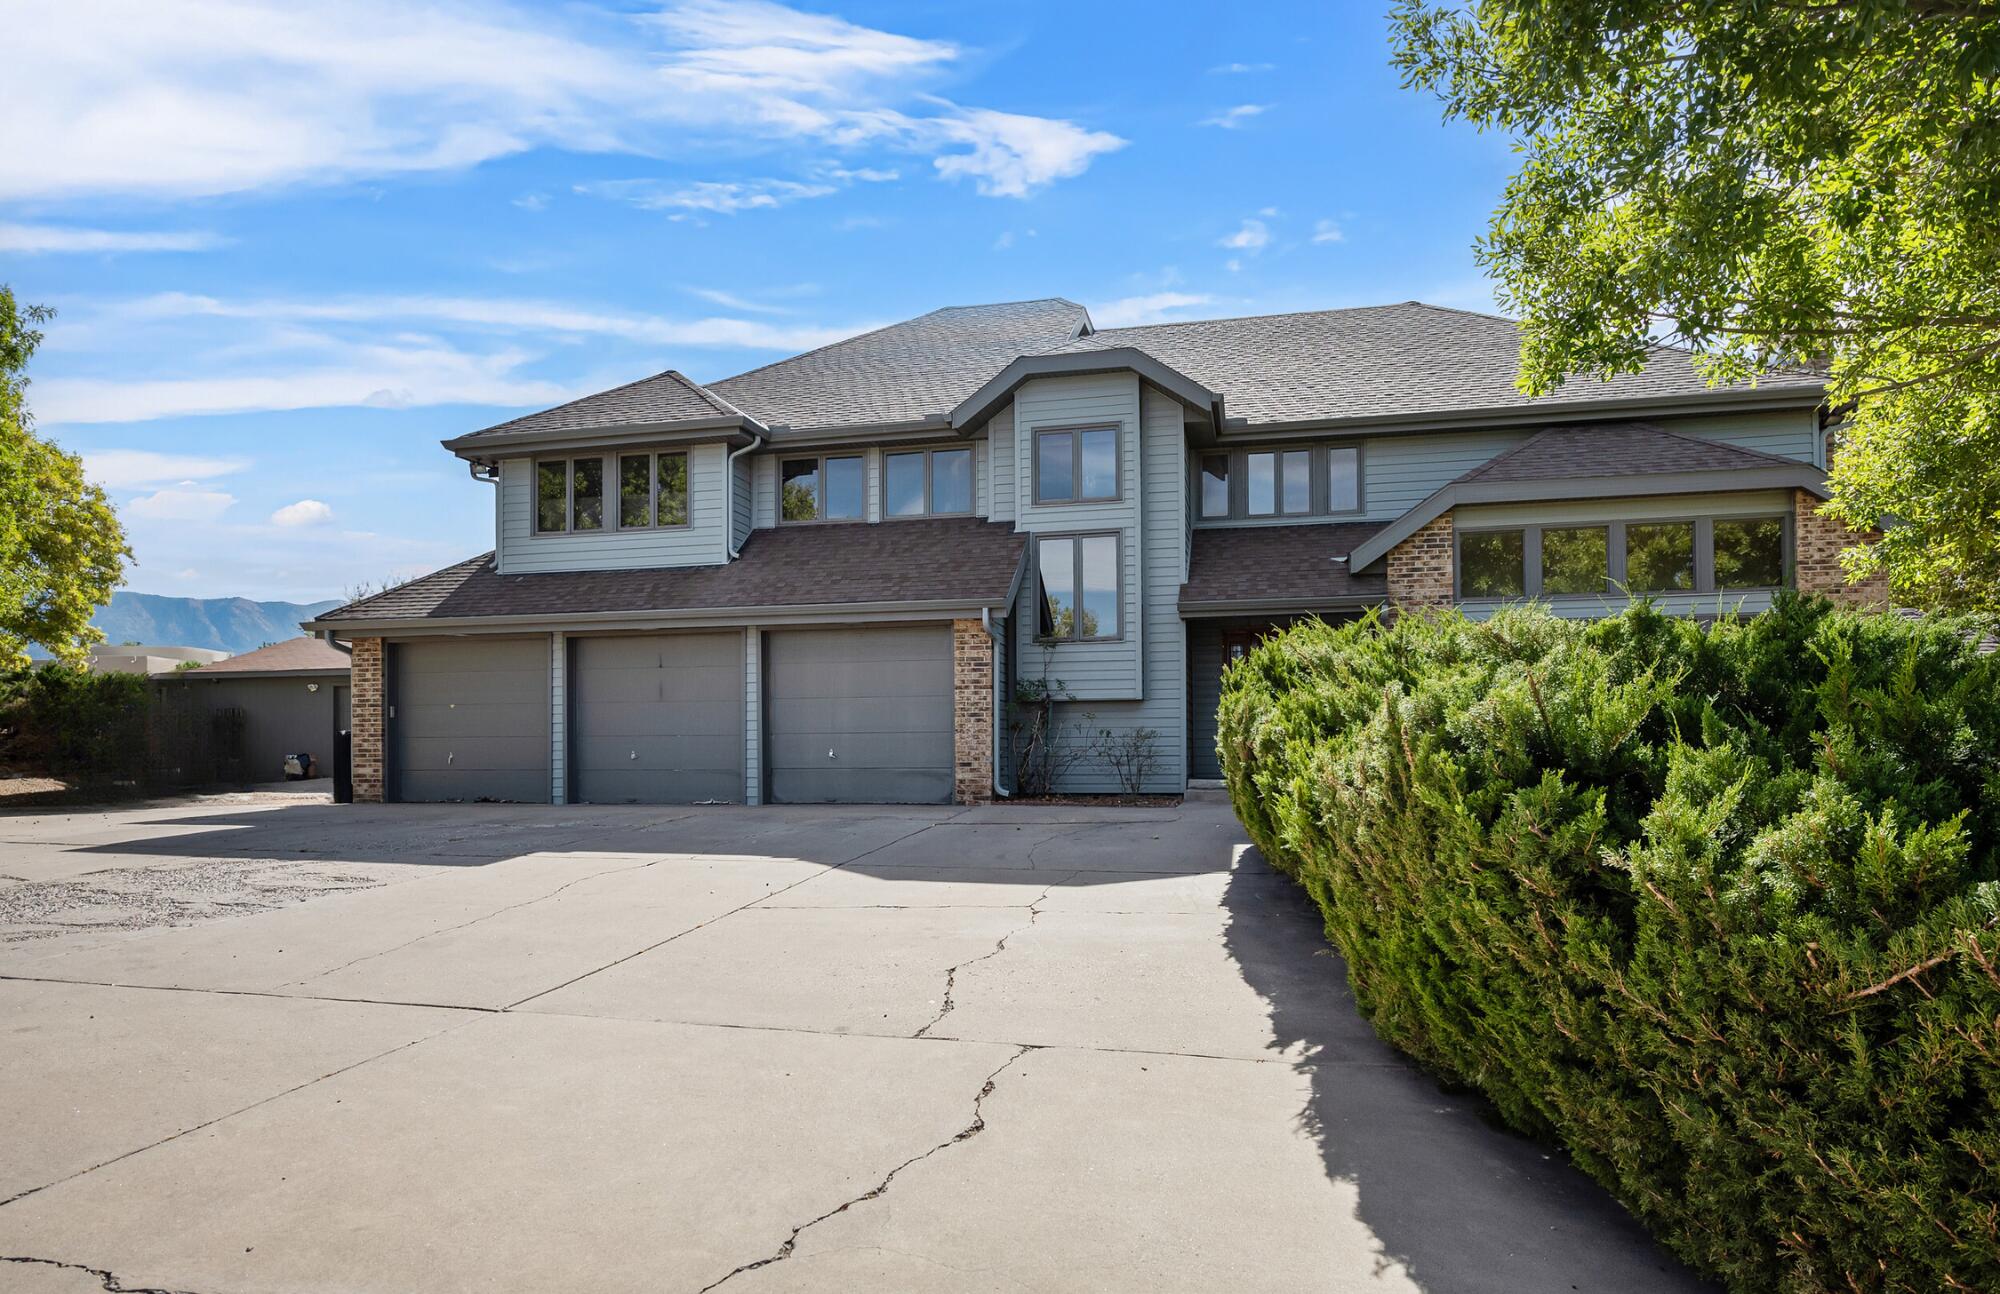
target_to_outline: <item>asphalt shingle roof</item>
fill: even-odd
[[[697,611],[902,602],[949,602],[964,605],[1003,605],[1012,586],[1028,540],[1009,526],[970,517],[892,522],[788,526],[753,531],[739,560],[724,565],[500,575],[490,552],[319,616],[321,622],[512,616],[559,617],[592,613]]]
[[[204,677],[226,674],[291,673],[314,671],[349,671],[350,657],[347,651],[320,638],[307,636],[286,640],[217,661],[204,664],[197,670],[176,671],[176,677],[198,674]]]
[[[770,427],[803,430],[840,426],[880,426],[944,415],[1020,355],[1047,351],[1074,336],[1087,322],[1087,312],[1077,303],[1053,298],[1020,302],[945,308],[711,384],[714,391]]]
[[[676,370],[667,371],[549,409],[529,414],[473,433],[477,438],[498,440],[556,432],[593,430],[604,427],[666,423],[734,416],[737,411]]]
[[[1686,352],[1659,346],[1644,371],[1606,381],[1576,376],[1549,395],[1530,400],[1514,387],[1520,349],[1517,325],[1506,318],[1410,302],[1383,306],[1106,329],[1053,348],[1066,353],[1135,347],[1225,397],[1225,417],[1254,424],[1337,419],[1379,419],[1471,410],[1543,408],[1606,400],[1669,399],[1709,392]],[[1763,377],[1759,388],[1796,387],[1809,392],[1823,384],[1823,376],[1788,370]]]
[[[1346,556],[1359,542],[1383,528],[1379,522],[1198,528],[1194,531],[1189,575],[1178,597],[1183,608],[1227,603],[1295,605],[1315,601],[1330,604],[1377,601],[1387,597],[1386,576],[1352,574],[1348,562],[1333,559]]]
[[[1563,426],[1547,429],[1457,478],[1459,482],[1502,483],[1516,481],[1541,481],[1689,472],[1718,472],[1806,466],[1799,461],[1711,440],[1687,436],[1643,424]]]

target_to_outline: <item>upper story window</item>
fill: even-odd
[[[1331,446],[1205,454],[1200,459],[1199,515],[1204,519],[1294,517],[1356,513],[1362,509],[1361,452],[1359,445]]]
[[[536,466],[536,530],[540,533],[586,532],[601,530],[604,524],[604,461],[601,457],[540,461]]]
[[[956,447],[945,449],[886,452],[883,464],[883,513],[890,518],[902,518],[929,515],[960,515],[973,513],[973,449]]]
[[[1034,438],[1034,502],[1042,504],[1116,500],[1119,496],[1119,475],[1117,461],[1118,428],[1112,427],[1036,431]]]
[[[1499,599],[1628,593],[1634,596],[1689,592],[1706,594],[1774,590],[1787,584],[1789,528],[1783,516],[1700,518],[1569,526],[1528,526],[1459,532],[1457,569],[1461,599]]]
[[[865,460],[859,455],[783,459],[780,464],[780,521],[787,522],[861,520],[865,512]]]
[[[620,455],[619,461],[619,528],[677,527],[689,524],[687,454],[673,453]]]
[[[536,462],[535,531],[539,534],[583,533],[612,529],[630,529],[684,526],[688,524],[688,455],[680,452],[622,454],[611,460],[600,456]],[[615,503],[607,510],[607,465],[615,462]]]
[[[1086,535],[1043,535],[1036,538],[1036,567],[1038,591],[1038,637],[1052,641],[1076,641],[1114,639],[1120,636],[1122,598],[1120,568],[1120,536],[1111,533]]]

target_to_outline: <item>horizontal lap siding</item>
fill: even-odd
[[[1015,650],[1020,676],[1061,682],[1076,698],[1096,701],[1137,700],[1143,695],[1142,524],[1138,500],[1142,487],[1138,426],[1140,419],[1139,385],[1135,376],[1127,373],[1038,380],[1023,385],[1015,400],[1018,529],[1037,535],[1116,532],[1122,536],[1123,599],[1121,607],[1122,639],[1115,641],[1048,645],[1037,641],[1037,594],[1032,555],[1017,607]],[[1034,428],[1075,426],[1118,425],[1122,498],[1106,503],[1039,505],[1032,504]]]
[[[1189,624],[1189,668],[1191,691],[1190,743],[1191,749],[1190,777],[1212,779],[1220,778],[1222,773],[1215,746],[1221,686],[1220,676],[1224,660],[1221,628],[1215,624],[1196,621]]]
[[[1014,521],[1016,512],[1016,475],[1018,468],[1014,448],[1014,414],[1011,402],[988,423],[989,453],[992,479],[989,517],[995,521]]]
[[[1792,458],[1824,468],[1824,440],[1816,410],[1796,410],[1777,413],[1720,415],[1661,422],[1666,429],[1782,457]]]
[[[680,528],[621,531],[611,527],[597,532],[539,535],[534,532],[535,478],[534,459],[510,459],[502,462],[499,548],[501,571],[510,574],[565,570],[598,570],[711,564],[724,561],[724,446],[714,443],[689,448],[689,526]],[[607,462],[606,520],[615,515],[615,458]]]

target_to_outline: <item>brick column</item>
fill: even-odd
[[[381,803],[384,798],[384,776],[385,656],[383,639],[378,638],[356,638],[351,642],[351,770],[354,800],[358,803]]]
[[[1834,518],[1820,514],[1820,499],[1805,490],[1793,491],[1795,583],[1801,593],[1824,595],[1837,603],[1864,609],[1883,609],[1889,606],[1887,574],[1879,570],[1858,583],[1850,583],[1838,556],[1846,548],[1879,541],[1880,532],[1852,532]]]
[[[1385,559],[1388,599],[1393,606],[1405,609],[1448,608],[1454,604],[1454,531],[1452,514],[1446,511],[1390,550]]]
[[[955,799],[958,804],[983,804],[992,801],[994,720],[994,644],[979,620],[956,620],[952,622],[953,638],[955,768]]]

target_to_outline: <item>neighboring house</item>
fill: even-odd
[[[265,782],[283,779],[285,757],[302,753],[314,756],[323,775],[331,775],[335,733],[348,727],[350,710],[350,658],[347,650],[322,638],[301,636],[193,669],[172,670],[154,675],[153,683],[164,697],[185,702],[196,719],[229,709],[242,714],[240,749],[232,762],[246,782]]]
[[[97,644],[87,651],[85,665],[90,673],[124,673],[153,674],[185,664],[212,664],[229,658],[229,652],[192,647],[127,644]]]
[[[1708,388],[1683,352],[1660,348],[1644,372],[1527,399],[1513,387],[1520,338],[1509,320],[1419,304],[1101,330],[1073,302],[1046,300],[941,310],[703,387],[673,371],[446,442],[495,491],[496,550],[311,621],[354,644],[356,798],[605,801],[982,801],[1013,786],[1007,715],[1019,680],[1057,680],[1093,730],[1161,734],[1145,790],[1170,793],[1216,773],[1212,720],[1219,669],[1259,634],[1294,617],[1461,603],[1477,615],[1510,599],[1539,596],[1568,615],[1603,614],[1631,587],[1684,614],[1760,608],[1783,586],[1879,600],[1881,588],[1849,589],[1834,558],[1854,538],[1820,517],[1828,441],[1819,375],[1787,370],[1748,385]],[[1118,790],[1111,768],[1084,760],[1060,784],[1069,791]]]

